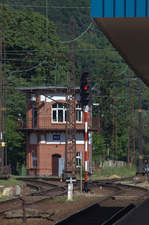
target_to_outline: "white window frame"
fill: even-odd
[[[84,133],[82,132],[77,132],[76,135],[76,144],[84,144]]]
[[[66,123],[66,117],[65,119],[67,109],[66,108],[64,104],[67,104],[65,103],[54,103],[53,105],[52,103],[51,118],[52,123]],[[76,123],[82,123],[83,115],[82,109],[79,103],[78,105],[77,103],[76,108]],[[63,111],[63,121],[58,121],[58,117],[60,109],[61,110]],[[53,120],[53,114],[54,110],[56,113],[56,121]],[[81,120],[77,120],[77,112],[81,113],[80,114]],[[59,104],[63,104],[63,107],[59,107]],[[57,107],[53,108],[54,105],[57,105]]]
[[[66,111],[65,105],[64,104],[66,103],[54,103],[53,105],[52,103],[52,108],[51,113],[52,123],[66,123],[65,113]],[[63,121],[58,121],[58,119],[59,111],[63,111]],[[54,110],[56,113],[56,121],[53,120],[53,114]],[[59,107],[59,104],[63,104],[63,107]],[[57,107],[53,108],[54,105],[57,105]]]
[[[82,109],[80,104],[77,104],[76,107],[76,123],[82,123],[83,114]],[[80,114],[81,120],[79,120],[81,121],[77,120],[77,110]]]
[[[46,142],[45,134],[41,134],[40,137],[40,144],[45,144]]]
[[[76,168],[80,168],[81,167],[81,163],[82,159],[81,156],[81,152],[77,152],[76,155]]]

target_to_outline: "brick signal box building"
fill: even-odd
[[[61,175],[63,168],[64,170],[65,152],[65,141],[66,119],[66,97],[67,87],[57,87],[51,86],[49,87],[41,87],[23,88],[19,88],[19,90],[25,92],[27,97],[26,123],[22,125],[21,130],[26,132],[26,157],[27,175],[35,175],[39,176],[44,175]],[[79,104],[80,94],[79,96],[80,89],[76,87],[76,166],[78,165],[79,161],[78,157],[82,151],[82,161],[84,166],[84,117],[83,113]],[[89,167],[91,170],[92,154],[92,149],[91,132],[89,132],[89,138],[88,147],[89,151],[88,155],[89,159]],[[91,112],[89,112],[89,128],[91,128]]]

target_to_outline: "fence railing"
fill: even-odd
[[[66,123],[58,122],[60,123],[54,123],[54,122],[52,123],[50,118],[39,118],[38,120],[36,119],[37,120],[30,119],[26,119],[26,121],[24,121],[20,119],[17,122],[18,128],[21,129],[53,129],[51,128],[56,129],[65,129],[66,125]],[[94,131],[100,132],[100,119],[98,118],[92,118],[92,124],[89,123],[89,128],[93,130]],[[82,129],[84,128],[84,124],[82,123],[76,123],[77,130],[78,129]]]
[[[24,121],[19,119],[17,123],[19,129],[64,129],[65,131],[66,123],[64,122],[51,122],[51,118],[41,118],[41,117],[37,120],[30,119],[26,119],[26,121]],[[77,129],[82,129],[84,127],[83,123],[79,124],[81,123],[76,123]]]
[[[27,128],[30,129],[37,129],[35,128],[40,129],[46,128],[44,129],[48,128],[52,128],[51,127],[50,119],[48,118],[40,118],[39,120],[35,119],[37,120],[30,119],[26,119],[26,121],[24,121],[20,119],[18,120],[17,124],[19,129]]]

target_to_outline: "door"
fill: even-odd
[[[61,156],[57,154],[53,155],[52,156],[52,175],[54,176],[58,176],[59,166],[59,159]]]
[[[59,158],[59,165],[58,176],[61,177],[63,173],[64,169],[64,158]]]

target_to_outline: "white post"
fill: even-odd
[[[82,183],[83,179],[82,181],[82,152],[80,152],[80,164],[81,162],[80,167],[80,189],[81,193],[83,188],[81,187],[83,186]]]
[[[84,190],[86,192],[88,192],[88,186],[87,188],[88,184],[88,176],[87,178],[88,170],[88,113],[89,109],[88,105],[86,106],[85,107],[84,115],[85,119],[85,141],[84,139],[85,143],[85,175]]]
[[[68,199],[67,197],[68,201],[72,201],[73,199],[73,183],[68,183]]]
[[[70,178],[70,183],[68,183],[68,198],[66,198],[70,201],[74,200],[73,199],[73,180],[71,176]]]

